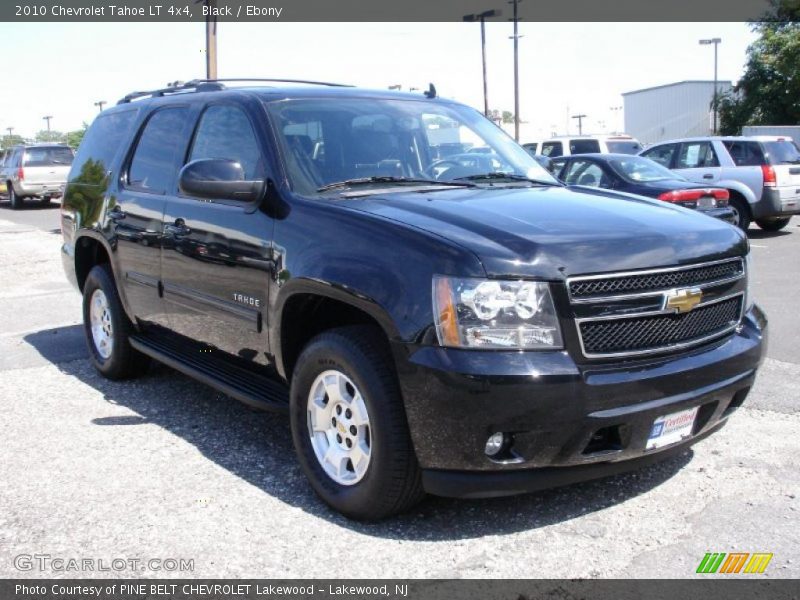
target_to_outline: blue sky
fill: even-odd
[[[622,92],[688,79],[713,78],[713,48],[697,44],[700,38],[721,37],[719,79],[736,81],[743,71],[746,48],[756,37],[744,23],[520,23],[520,115],[524,122],[522,138],[532,138],[576,129],[568,114],[587,113],[584,130],[599,132],[621,128],[622,115],[610,107],[622,105]],[[205,76],[203,23],[78,23],[72,24],[0,23],[0,53],[4,58],[4,79],[12,84],[0,95],[0,132],[10,126],[26,137],[45,127],[43,115],[53,115],[52,128],[64,131],[74,129],[97,115],[96,100],[113,102],[130,91],[163,86],[169,81]],[[219,28],[219,77],[283,77],[327,80],[381,88],[396,84],[424,88],[433,81],[441,95],[483,108],[479,25],[470,23],[220,23]],[[511,23],[487,23],[490,106],[502,110],[513,110],[513,64]]]

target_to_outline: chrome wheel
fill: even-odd
[[[108,300],[104,292],[100,289],[96,289],[93,293],[91,297],[89,310],[90,314],[90,324],[93,343],[97,352],[104,360],[109,358],[112,352],[113,338],[113,331],[110,307]]]
[[[307,402],[307,417],[308,431],[314,452],[319,463],[331,479],[340,485],[352,485],[358,483],[366,473],[371,459],[371,435],[369,417],[364,399],[355,385],[346,375],[336,370],[327,370],[317,376],[311,387]]]

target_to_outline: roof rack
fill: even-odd
[[[143,97],[160,97],[170,94],[190,92],[197,92],[218,91],[226,89],[225,82],[259,82],[282,83],[294,83],[335,87],[354,87],[352,85],[307,80],[268,78],[226,78],[224,79],[196,79],[185,82],[177,81],[170,83],[164,88],[146,91],[136,91],[128,94],[118,101],[117,104],[124,104]]]

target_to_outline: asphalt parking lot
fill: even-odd
[[[80,297],[64,278],[60,264],[59,206],[12,211],[4,200],[0,204],[0,552],[0,577],[84,576],[267,577],[520,577],[691,577],[706,552],[771,552],[775,555],[763,577],[800,577],[800,471],[796,462],[800,451],[800,309],[800,217],[777,235],[751,229],[755,269],[754,294],[770,316],[771,336],[768,357],[747,403],[721,431],[676,458],[640,472],[527,496],[481,501],[430,499],[407,515],[375,525],[353,523],[327,509],[311,492],[293,456],[287,417],[256,412],[163,366],[156,366],[142,379],[118,384],[99,378],[87,361],[80,320]],[[109,573],[19,570],[19,555],[46,555],[57,558],[194,560],[194,570],[184,572],[126,569]]]

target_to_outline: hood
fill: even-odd
[[[489,276],[518,276],[557,280],[574,275],[679,265],[741,255],[747,253],[747,239],[739,230],[717,219],[660,201],[623,193],[559,187],[498,187],[492,188],[461,188],[430,192],[399,191],[336,201],[349,207],[424,230],[468,248],[477,255]]]

